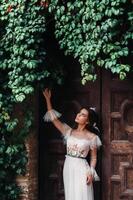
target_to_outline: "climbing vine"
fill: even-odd
[[[36,81],[40,80],[49,75],[49,72],[45,68],[41,70],[40,66],[44,60],[45,56],[45,51],[40,49],[38,52],[38,48],[42,48],[40,44],[41,44],[42,40],[41,35],[45,30],[45,16],[42,14],[44,7],[38,4],[38,2],[34,0],[30,1],[24,0],[9,1],[3,0],[1,4],[1,19],[3,23],[3,27],[2,29],[3,33],[1,37],[0,50],[1,57],[0,64],[2,70],[7,70],[8,76],[8,88],[10,88],[15,99],[14,100],[21,102],[24,100],[26,95],[32,93],[34,89],[33,84]]]
[[[0,32],[0,89],[0,199],[5,200],[13,200],[18,199],[21,189],[17,185],[15,181],[17,175],[24,175],[26,171],[27,155],[25,145],[25,140],[28,135],[29,130],[33,122],[32,111],[29,107],[28,109],[25,102],[21,108],[23,119],[18,119],[17,115],[14,117],[15,108],[15,104],[19,103],[24,101],[28,95],[33,93],[36,83],[49,76],[50,74],[44,65],[45,57],[45,51],[43,47],[43,35],[45,32],[45,13],[47,6],[44,1],[30,0],[1,0],[0,5],[0,25],[1,23]]]
[[[70,1],[58,0],[51,0],[49,7],[49,12],[53,14],[55,21],[55,35],[59,42],[61,49],[64,49],[66,55],[73,55],[74,58],[78,58],[81,67],[82,83],[85,84],[89,80],[96,80],[96,75],[95,70],[96,66],[105,68],[111,70],[111,72],[119,74],[120,79],[124,79],[127,73],[132,70],[130,63],[128,61],[129,56],[131,58],[130,43],[133,38],[132,30],[133,28],[133,17],[132,2],[127,0],[90,0],[74,0]]]

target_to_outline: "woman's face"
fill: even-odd
[[[82,124],[83,125],[88,123],[89,114],[88,109],[87,111],[84,107],[83,109],[81,109],[79,113],[77,113],[75,120],[75,122],[79,123],[77,124]]]

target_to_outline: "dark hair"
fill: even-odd
[[[87,129],[92,132],[93,132],[98,135],[100,134],[99,123],[99,118],[97,113],[94,108],[90,108],[88,109],[87,109],[89,113],[89,123]]]

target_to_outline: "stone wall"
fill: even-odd
[[[20,200],[38,200],[38,122],[37,124],[38,118],[38,109],[37,96],[39,95],[35,95],[35,96],[27,100],[26,106],[28,106],[32,108],[36,108],[34,110],[34,121],[33,128],[29,131],[31,131],[26,142],[27,153],[28,155],[27,172],[25,176],[18,176],[17,178],[17,182],[20,187],[21,187],[23,192],[20,197]],[[21,110],[21,106],[17,106],[17,116],[21,117],[22,119]]]
[[[27,172],[25,176],[21,176],[17,177],[17,181],[18,185],[22,188],[23,192],[24,193],[20,196],[20,200],[38,200],[38,158],[38,141],[37,134],[30,134],[30,136],[26,142],[27,151],[28,155]]]

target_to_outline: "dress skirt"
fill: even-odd
[[[93,184],[89,184],[89,186],[86,181],[87,181],[87,166],[89,165],[86,159],[79,158],[73,157],[66,155],[66,156],[63,169],[63,178],[64,184],[65,200],[94,200],[93,188]]]

